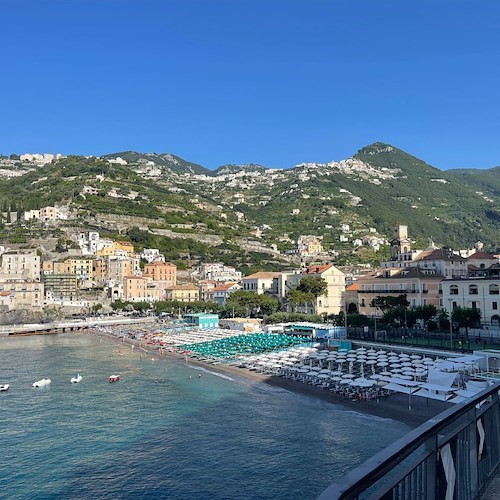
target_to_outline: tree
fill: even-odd
[[[402,294],[398,296],[379,296],[375,297],[372,301],[372,307],[378,308],[383,312],[402,306],[406,309],[408,307],[409,303],[406,298],[406,294]]]
[[[287,306],[289,306],[292,312],[295,312],[296,308],[300,308],[302,306],[306,307],[307,310],[307,304],[311,303],[313,304],[315,300],[315,296],[309,292],[305,292],[301,291],[297,289],[292,289],[287,292],[286,296],[286,300]]]
[[[322,277],[316,276],[308,276],[303,278],[302,278],[298,286],[297,285],[297,290],[306,294],[312,294],[316,298],[320,296],[326,296],[328,291],[328,286],[326,281]]]
[[[418,306],[414,309],[416,318],[422,320],[425,326],[427,325],[429,321],[437,315],[437,307],[431,304],[426,305]]]
[[[241,290],[237,290],[230,295],[226,302],[226,315],[231,315],[234,309],[235,315],[253,316],[256,317],[264,315],[269,315],[277,311],[279,306],[279,303],[277,298],[264,294],[260,295],[254,292]]]
[[[481,314],[480,309],[463,307],[458,306],[453,309],[452,314],[452,319],[453,323],[465,328],[465,334],[467,340],[468,338],[468,329],[472,327],[476,327],[480,326]]]

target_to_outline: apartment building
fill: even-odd
[[[181,284],[179,285],[173,285],[165,289],[165,300],[173,301],[186,302],[193,302],[199,300],[199,289],[197,285],[191,284]]]
[[[41,308],[44,304],[44,284],[39,282],[25,281],[0,280],[0,311],[23,309]]]
[[[443,277],[432,270],[426,270],[416,267],[409,267],[401,269],[384,269],[382,273],[378,273],[369,277],[361,277],[358,281],[359,288],[358,293],[359,313],[370,316],[383,316],[382,311],[372,306],[373,299],[380,296],[392,296],[396,297],[405,294],[410,307],[429,305],[433,305],[439,308],[441,296],[440,285]]]
[[[40,258],[35,251],[28,251],[26,252],[6,252],[1,255],[0,279],[13,279],[39,281],[40,279]]]
[[[500,329],[500,276],[492,276],[490,277],[478,277],[463,279],[456,278],[442,281],[441,285],[442,289],[442,297],[441,306],[449,312],[453,310],[457,306],[461,307],[479,309],[481,312],[481,321],[484,326],[488,326],[496,329]]]

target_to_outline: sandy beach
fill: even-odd
[[[247,379],[257,383],[262,383],[277,387],[309,397],[317,398],[330,403],[343,406],[348,410],[399,421],[413,428],[417,427],[426,421],[450,407],[450,403],[414,396],[410,400],[406,394],[396,393],[378,400],[360,400],[344,397],[324,389],[300,382],[256,372],[225,363],[215,364],[209,364],[197,359],[185,356],[179,353],[163,350],[161,355],[157,349],[152,348],[143,341],[117,337],[104,331],[91,330],[93,334],[101,335],[114,340],[125,348],[132,349],[133,345],[135,353],[142,352],[156,359],[168,359],[178,363],[201,367],[210,371],[226,374],[240,381]],[[408,407],[411,402],[411,411]]]

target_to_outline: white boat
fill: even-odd
[[[109,376],[109,382],[111,383],[116,382],[120,380],[120,376],[116,374]]]
[[[8,390],[10,386],[8,385],[10,384],[0,384],[0,392],[3,392]]]
[[[82,376],[78,373],[75,373],[73,377],[70,380],[71,383],[78,383],[82,380]]]
[[[33,383],[33,387],[37,388],[47,386],[51,384],[51,380],[49,379],[42,379],[38,381]]]

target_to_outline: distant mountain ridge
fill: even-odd
[[[221,175],[225,175],[234,174],[242,172],[263,172],[270,169],[258,164],[226,164],[219,167],[213,171],[213,175],[217,176]]]
[[[103,155],[102,158],[108,159],[121,158],[131,164],[137,164],[142,162],[146,163],[150,161],[161,167],[166,167],[178,174],[187,173],[203,175],[212,175],[212,171],[198,164],[187,161],[180,157],[169,153],[141,153],[133,151],[124,151],[126,152],[121,152]]]

